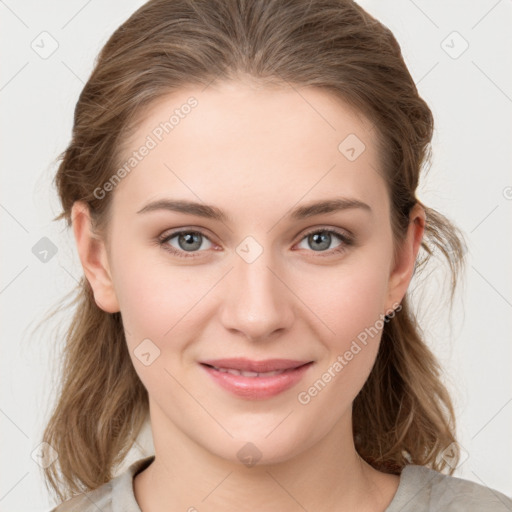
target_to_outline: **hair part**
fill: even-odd
[[[382,166],[377,170],[385,180],[390,200],[390,216],[396,251],[408,230],[410,209],[419,202],[415,196],[422,167],[429,161],[434,122],[430,108],[420,96],[403,59],[398,43],[390,30],[351,0],[150,0],[117,29],[100,52],[91,75],[81,93],[75,109],[72,140],[61,155],[55,182],[63,209],[57,220],[65,219],[69,227],[72,223],[71,210],[76,200],[87,203],[96,229],[103,232],[108,225],[112,193],[99,200],[93,190],[103,186],[122,164],[122,152],[140,117],[162,97],[192,85],[207,85],[215,81],[250,80],[263,87],[317,87],[344,101],[365,117],[375,129]],[[134,369],[129,355],[120,313],[109,314],[98,307],[85,276],[76,289],[75,312],[66,338],[60,395],[42,438],[60,454],[56,462],[44,470],[46,479],[59,500],[98,487],[112,478],[112,470],[124,459],[148,414],[148,394]],[[372,372],[353,404],[353,429],[357,452],[377,470],[399,474],[404,465],[414,463],[453,473],[441,456],[443,450],[455,440],[455,416],[449,395],[442,382],[438,363],[424,341],[406,295],[401,310],[383,329],[380,348]],[[452,297],[463,265],[463,234],[444,216],[425,206],[426,224],[421,255],[414,270],[419,273],[437,248],[450,264]]]

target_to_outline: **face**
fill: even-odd
[[[385,183],[379,172],[379,159],[373,127],[344,103],[319,89],[265,89],[239,82],[211,85],[205,90],[190,88],[165,97],[149,109],[123,151],[131,170],[108,193],[113,194],[103,277],[87,269],[98,305],[109,311],[121,311],[133,366],[148,391],[155,445],[176,437],[233,462],[249,456],[268,463],[287,460],[319,442],[330,432],[350,429],[351,405],[368,376],[377,354],[385,314],[396,308],[405,293],[411,274],[419,237],[401,262],[393,261],[390,205]],[[178,210],[176,202],[198,204]],[[315,203],[327,201],[330,207],[312,208]]]

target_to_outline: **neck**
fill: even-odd
[[[261,508],[269,512],[309,510],[384,511],[392,499],[398,485],[399,477],[378,472],[361,459],[355,449],[352,436],[351,415],[343,419],[319,442],[286,461],[270,464],[257,464],[252,467],[216,456],[183,434],[179,429],[165,421],[161,412],[152,409],[152,427],[155,450],[155,459],[151,465],[135,477],[134,483],[135,497],[141,509],[156,512],[175,510],[197,511],[220,510],[227,512]]]

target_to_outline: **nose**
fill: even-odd
[[[245,337],[251,341],[258,342],[274,339],[277,333],[283,333],[291,327],[294,317],[294,296],[286,279],[286,274],[270,255],[270,251],[264,251],[253,261],[235,255],[234,262],[234,267],[224,281],[223,296],[220,308],[220,318],[224,328],[234,333]]]

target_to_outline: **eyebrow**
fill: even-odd
[[[139,214],[162,210],[173,211],[202,217],[224,222],[230,220],[225,212],[214,206],[185,200],[181,200],[161,199],[147,204],[137,212]],[[325,200],[314,202],[298,207],[290,212],[286,216],[294,220],[301,220],[318,215],[357,208],[371,213],[372,209],[369,205],[355,198],[334,198]]]

